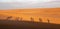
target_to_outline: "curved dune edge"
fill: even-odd
[[[12,16],[14,19],[12,20],[15,20],[16,17],[22,17],[24,19],[22,20],[31,21],[30,19],[31,17],[34,18],[34,21],[38,22],[40,21],[37,19],[41,18],[42,20],[42,22],[46,22],[47,24],[47,19],[51,20],[50,21],[50,23],[60,24],[60,8],[33,8],[29,9],[16,9],[4,10],[0,10],[0,14],[2,14],[8,16]],[[3,17],[1,18],[5,18],[7,17]]]

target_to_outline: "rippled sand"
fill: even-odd
[[[26,20],[26,21],[32,21],[30,19],[31,17],[34,18],[34,21],[39,22],[39,18],[41,18],[42,19],[42,22],[46,22],[47,23],[47,19],[49,19],[50,20],[50,23],[60,24],[60,8],[31,8],[31,9],[10,9],[10,10],[0,10],[0,16],[3,16],[3,17],[0,17],[0,18],[6,18],[6,16],[13,16],[14,19],[15,17],[20,17],[21,18],[22,16],[23,20]],[[5,17],[4,17],[5,16]]]

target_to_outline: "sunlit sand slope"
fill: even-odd
[[[7,16],[13,16],[13,18],[17,17],[22,17],[24,19],[22,20],[31,21],[30,19],[31,17],[34,18],[34,21],[39,22],[39,18],[43,19],[42,20],[42,22],[46,22],[47,24],[47,19],[49,19],[51,24],[52,23],[60,24],[60,8],[32,8],[34,9],[30,8],[32,9],[17,9],[5,10],[0,10],[0,15],[4,14],[2,15]],[[5,17],[4,16],[4,18],[5,18]],[[13,20],[14,20],[15,19],[13,19]]]

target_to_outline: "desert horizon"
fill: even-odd
[[[3,29],[60,29],[60,0],[0,0],[0,28]]]

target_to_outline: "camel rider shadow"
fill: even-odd
[[[50,21],[51,20],[47,19],[48,23],[50,23]]]
[[[12,18],[12,16],[10,16],[6,18],[8,19],[6,20],[11,20]]]
[[[39,22],[42,22],[42,20],[43,19],[39,18]]]
[[[34,22],[34,18],[31,17],[30,20],[31,18],[31,22]]]

